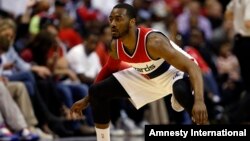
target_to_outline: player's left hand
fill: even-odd
[[[209,123],[208,120],[208,115],[206,106],[204,102],[205,101],[195,101],[193,106],[192,113],[192,119],[196,124],[201,125],[207,125]]]
[[[83,113],[81,112],[89,106],[89,101],[85,99],[87,99],[86,97],[84,98],[80,100],[79,100],[73,104],[70,110],[70,114],[72,119],[78,119],[83,118]]]

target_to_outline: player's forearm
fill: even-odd
[[[106,78],[112,74],[113,73],[119,70],[120,68],[121,61],[120,60],[116,60],[111,57],[109,57],[107,62],[103,67],[97,76],[95,80],[95,82],[98,82]]]
[[[189,75],[192,87],[194,91],[194,97],[195,99],[193,100],[198,101],[204,101],[204,90],[203,79],[201,71],[199,67],[195,64],[194,63],[193,67],[190,68],[188,74],[189,72]]]

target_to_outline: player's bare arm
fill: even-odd
[[[163,58],[170,64],[177,68],[178,69],[189,74],[189,75],[191,82],[195,95],[193,110],[193,117],[197,123],[201,124],[205,124],[207,121],[207,114],[206,107],[204,103],[203,90],[203,82],[202,75],[200,69],[195,63],[175,49],[174,49],[170,43],[169,39],[163,35],[159,33],[152,33],[148,35],[147,44],[147,49],[149,54],[152,59]],[[203,106],[201,107],[196,107],[198,106]]]
[[[168,63],[172,65],[176,68],[180,70],[189,74],[190,76],[191,81],[195,81],[196,82],[192,83],[194,91],[200,95],[196,95],[196,99],[199,100],[204,100],[203,97],[203,83],[201,74],[200,69],[195,63],[185,56],[172,47],[172,46],[169,41],[166,37],[158,33],[152,33],[148,36],[147,45],[147,49],[149,53],[150,57],[151,57],[154,59],[160,58],[164,58]],[[196,86],[193,84],[197,82],[198,85]]]

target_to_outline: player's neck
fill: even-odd
[[[138,32],[137,28],[133,28],[135,29],[131,29],[127,35],[121,38],[121,40],[124,46],[129,49],[133,49],[137,46],[136,45],[137,40]]]

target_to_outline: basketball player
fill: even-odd
[[[160,32],[152,29],[136,26],[135,14],[135,10],[131,5],[125,4],[118,4],[113,9],[109,17],[113,40],[110,49],[110,57],[107,64],[102,69],[97,78],[97,82],[89,88],[89,96],[75,103],[71,109],[72,116],[76,117],[81,115],[83,110],[89,103],[93,111],[94,120],[97,134],[97,141],[110,141],[109,125],[110,117],[109,104],[113,98],[129,98],[136,108],[138,109],[146,104],[157,100],[169,94],[173,94],[171,100],[172,106],[174,110],[179,111],[186,109],[196,124],[208,124],[208,116],[206,106],[204,102],[203,91],[203,82],[201,72],[199,68],[189,55],[187,54]],[[118,71],[119,67],[121,67],[121,61],[127,62],[132,67]]]

